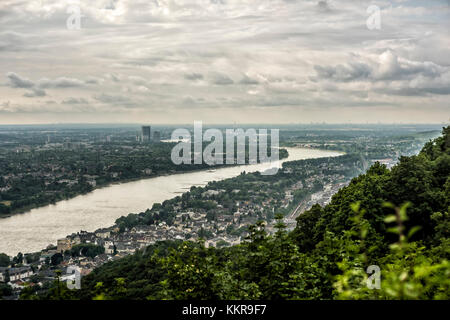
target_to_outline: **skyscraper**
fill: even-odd
[[[154,131],[153,136],[153,142],[158,143],[159,143],[161,139],[161,135],[160,131]]]
[[[151,138],[151,126],[142,126],[142,142],[150,142]]]

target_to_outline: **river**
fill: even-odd
[[[206,170],[149,178],[136,181],[111,185],[68,200],[60,201],[55,204],[38,208],[0,220],[0,252],[14,257],[19,251],[24,253],[40,251],[50,244],[55,244],[57,240],[80,230],[93,231],[99,228],[113,225],[116,219],[130,213],[138,213],[144,211],[155,203],[160,203],[189,190],[191,186],[205,186],[209,181],[220,180],[237,176],[243,171],[251,172],[260,171],[268,165],[248,165],[224,167],[214,170]],[[299,148],[286,148],[289,153],[289,157],[279,162],[325,157],[340,156],[341,152]]]

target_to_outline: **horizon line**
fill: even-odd
[[[273,126],[278,125],[282,126],[303,125],[442,125],[446,126],[450,125],[450,122],[441,122],[363,122],[357,122],[353,123],[345,122],[325,122],[291,123],[269,123],[265,122],[255,123],[242,123],[222,122],[224,123],[203,122],[202,124],[207,126],[214,125],[229,125],[233,126],[240,125],[248,126],[249,125],[268,125]],[[82,125],[92,126],[99,125],[103,126],[108,125],[113,125],[115,126],[119,125],[124,126],[130,125],[137,126],[147,125],[162,126],[174,126],[193,125],[194,122],[182,123],[166,123],[134,122],[125,123],[117,122],[66,122],[56,122],[54,123],[18,123],[4,124],[0,123],[0,127],[7,126],[59,126]]]

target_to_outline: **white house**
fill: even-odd
[[[32,276],[34,274],[33,270],[29,267],[20,267],[16,268],[10,268],[9,270],[10,282],[12,282],[28,278]]]

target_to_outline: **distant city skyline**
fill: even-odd
[[[450,122],[450,15],[449,0],[426,1],[364,1],[216,0],[63,0],[3,0],[0,5],[0,124],[111,123],[142,123],[151,118],[151,125],[194,123],[196,119],[208,124],[308,124],[312,123],[349,124],[406,123],[444,124]],[[372,28],[369,23],[380,23]]]

